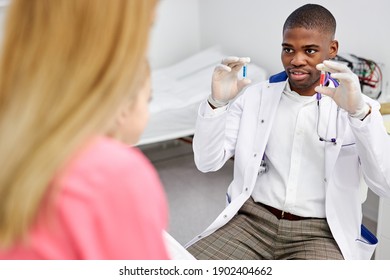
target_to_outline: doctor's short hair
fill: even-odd
[[[335,35],[336,29],[336,21],[334,17],[331,12],[322,6],[317,4],[307,4],[298,8],[289,15],[284,24],[283,29],[283,34],[286,30],[295,28],[316,29],[321,31],[327,34],[331,35],[333,40]]]

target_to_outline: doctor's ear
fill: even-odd
[[[337,40],[332,40],[329,46],[329,59],[333,59],[337,56],[339,45]]]

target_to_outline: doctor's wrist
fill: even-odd
[[[360,110],[358,111],[353,114],[348,114],[352,117],[358,119],[362,121],[369,115],[370,115],[371,111],[371,106],[366,103],[365,103],[364,107]]]
[[[367,113],[366,114],[361,120],[362,121],[368,116],[371,114],[371,106],[368,106],[369,108]]]
[[[228,103],[229,102],[224,102],[217,100],[214,99],[211,94],[210,94],[207,101],[208,101],[208,102],[212,109],[214,109],[226,106]]]

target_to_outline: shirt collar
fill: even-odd
[[[313,96],[303,96],[292,90],[287,79],[286,85],[283,91],[283,94],[287,97],[292,100],[300,103],[304,103],[304,104],[316,101],[316,97],[315,93]]]

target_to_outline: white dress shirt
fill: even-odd
[[[329,118],[331,99],[324,95],[320,101],[320,107],[321,111],[317,135],[318,110],[316,96],[301,96],[290,89],[289,82],[286,86],[280,101],[265,152],[265,160],[268,166],[268,171],[258,177],[252,196],[255,201],[260,202],[299,216],[325,218],[325,185],[323,180],[324,176],[324,164],[325,142],[319,141],[319,135],[325,137]]]

